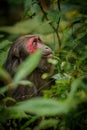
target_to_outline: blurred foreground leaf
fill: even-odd
[[[21,21],[16,24],[13,26],[6,26],[0,27],[0,31],[3,31],[10,34],[14,34],[21,35],[19,34],[23,35],[21,34],[34,33],[38,34],[36,33],[41,34],[52,33],[53,31],[49,25],[48,23],[50,22],[46,21],[48,22],[41,22],[38,24],[39,23],[35,20],[32,20],[31,19],[27,20]]]
[[[61,114],[65,114],[70,110],[76,106],[75,104],[77,104],[77,101],[75,101],[72,99],[68,99],[64,101],[59,101],[51,99],[38,98],[32,99],[31,100],[25,101],[21,103],[20,103],[17,105],[13,107],[10,107],[9,110],[12,110],[10,109],[18,111],[23,111],[39,115],[40,116],[51,116]],[[72,101],[72,105],[71,103]]]
[[[12,119],[13,118],[14,119],[27,117],[28,116],[24,113],[26,112],[20,111],[10,110],[9,112],[9,109],[3,106],[0,106],[0,122],[4,122],[8,119]]]
[[[24,61],[26,62],[24,62],[17,68],[16,73],[13,79],[13,83],[14,85],[18,84],[19,81],[27,76],[36,68],[40,61],[41,57],[41,51],[38,51],[36,52],[30,56]]]
[[[70,92],[65,100],[47,99],[43,98],[33,98],[29,100],[21,102],[12,107],[9,107],[9,111],[12,110],[16,111],[20,111],[36,114],[40,116],[52,116],[62,114],[66,114],[77,107],[79,103],[86,101],[87,101],[87,97],[86,94],[87,94],[85,90],[86,85],[83,80],[83,78],[79,78],[78,80],[76,79],[73,83],[72,81],[71,90]],[[78,90],[79,88],[80,90],[80,91]]]
[[[16,87],[17,87],[18,84],[26,85],[30,86],[33,84],[30,82],[25,80],[21,80],[23,79],[28,76],[28,75],[32,73],[32,72],[37,66],[40,61],[41,57],[41,51],[38,51],[36,52],[27,58],[23,63],[19,65],[16,71],[16,73],[13,79],[13,81],[10,76],[4,69],[0,69],[0,77],[1,77],[7,81],[7,86],[3,87],[0,88],[0,93],[2,93],[6,92],[9,87],[9,86]]]

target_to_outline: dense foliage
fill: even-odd
[[[18,130],[16,129],[25,130],[33,130],[31,129],[38,130],[48,129],[57,130],[86,130],[87,128],[87,68],[87,10],[87,4],[86,0],[74,0],[76,1],[70,0],[21,0],[17,1],[11,0],[2,0],[0,3],[1,7],[0,16],[1,14],[0,27],[0,79],[7,83],[6,86],[0,86],[0,129],[3,130],[7,128],[10,130]],[[43,90],[44,97],[40,98],[34,98],[21,102],[17,102],[12,98],[10,96],[11,87],[16,87],[20,82],[29,86],[31,85],[31,82],[22,79],[30,74],[37,65],[40,59],[41,55],[39,51],[37,52],[20,65],[17,69],[17,71],[13,79],[3,68],[3,65],[7,55],[10,46],[15,39],[21,35],[25,34],[39,34],[43,41],[47,44],[54,50],[55,60],[49,60],[49,62],[53,64],[52,76],[52,80],[56,83],[51,86],[50,90]],[[47,78],[48,74],[44,74],[41,78]],[[5,97],[5,92],[9,91],[7,97]],[[23,71],[25,68],[25,76]],[[27,68],[30,64],[32,65]]]

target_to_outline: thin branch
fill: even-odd
[[[50,25],[53,29],[57,36],[59,47],[60,50],[61,46],[61,42],[60,37],[58,32],[60,20],[60,17],[57,24],[57,28],[55,28],[55,26],[51,23],[53,22],[49,22]],[[49,21],[49,18],[47,16],[45,11],[41,5],[40,3],[40,7],[42,12],[45,17],[46,20]],[[60,4],[58,0],[58,8],[60,11]]]
[[[41,10],[47,21],[49,21],[48,17],[47,17],[46,13],[40,3],[40,6]],[[52,27],[55,32],[56,30],[56,29],[50,21],[49,23],[51,27]]]
[[[57,0],[57,3],[59,11],[61,11],[60,4],[60,0]]]
[[[57,23],[57,27],[56,32],[59,44],[59,48],[61,48],[61,42],[60,37],[58,32],[59,30],[59,25],[60,21],[60,17],[59,15],[59,19]],[[58,0],[57,1],[57,5],[60,12],[61,10],[60,5],[60,1]]]

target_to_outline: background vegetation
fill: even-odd
[[[0,87],[0,129],[3,130],[7,128],[10,130],[18,130],[16,129],[25,130],[33,130],[31,129],[38,130],[48,129],[57,130],[87,130],[87,65],[87,8],[87,4],[86,0],[44,0],[20,0],[16,1],[12,0],[1,0],[0,3],[0,78],[8,84],[8,85]],[[44,90],[44,98],[36,98],[18,103],[15,103],[15,100],[11,98],[9,93],[7,97],[4,96],[5,92],[10,88],[11,83],[15,88],[20,81],[24,84],[30,85],[30,82],[22,80],[25,77],[36,67],[41,55],[39,51],[29,59],[29,58],[21,65],[19,67],[13,79],[10,76],[2,67],[7,55],[10,46],[15,39],[21,35],[26,34],[39,34],[43,41],[47,44],[53,49],[55,56],[56,61],[51,61],[53,65],[56,63],[54,72],[52,78],[55,82],[55,85],[52,85],[50,90]],[[27,69],[27,64],[31,64],[32,67]],[[26,70],[23,76],[23,68]],[[9,107],[9,103],[15,104]],[[34,60],[38,58],[38,61]],[[46,77],[46,74],[43,76]]]

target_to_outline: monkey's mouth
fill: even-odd
[[[48,52],[44,54],[43,53],[43,57],[48,58],[53,58],[53,53],[52,52]]]

